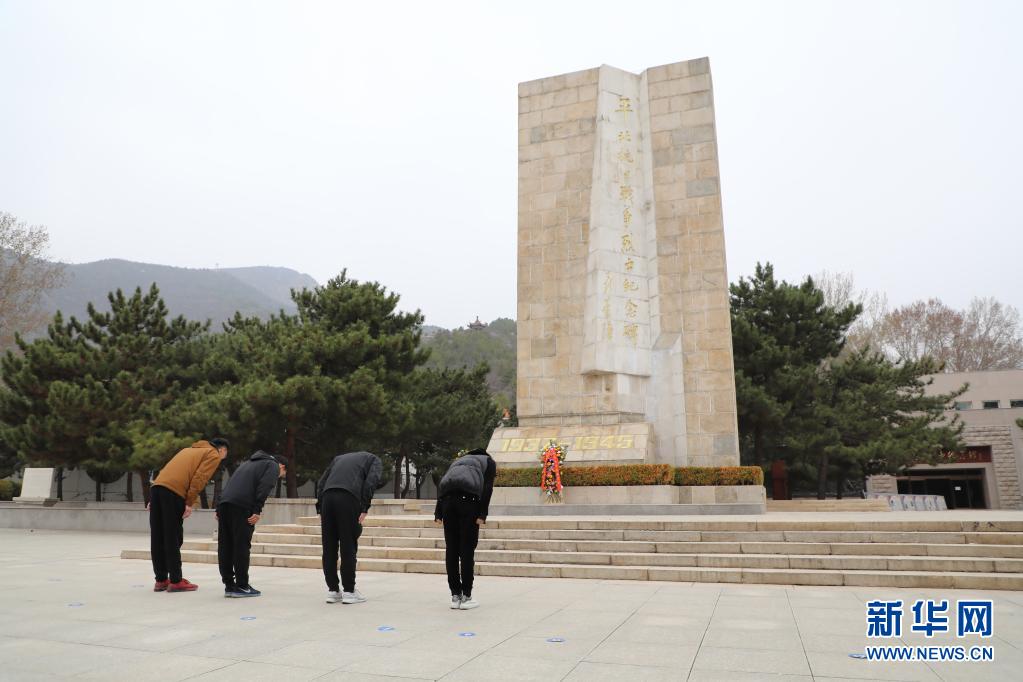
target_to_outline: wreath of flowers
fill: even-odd
[[[567,447],[553,440],[549,440],[547,444],[540,450],[540,459],[542,463],[541,488],[545,496],[545,502],[552,503],[558,503],[562,501],[562,495],[563,487],[561,479],[561,468],[567,454]]]

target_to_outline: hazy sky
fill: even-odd
[[[1018,261],[1023,250],[1020,164],[1023,159],[1023,2],[664,2],[364,3],[342,2],[60,2],[0,0],[0,209],[51,229],[52,256],[73,263],[113,257],[191,267],[274,265],[293,267],[323,281],[345,268],[356,278],[378,280],[426,313],[428,322],[448,327],[515,314],[517,138],[517,82],[607,64],[637,72],[650,66],[709,55],[714,79],[729,278],[750,274],[756,261],[771,261],[790,280],[824,269],[853,272],[860,287],[883,290],[894,305],[933,295],[959,307],[975,296],[994,296],[1023,310]]]

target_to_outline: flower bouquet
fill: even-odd
[[[561,468],[567,453],[567,448],[551,439],[541,450],[540,459],[542,463],[541,487],[547,503],[561,503],[563,487],[561,480]]]

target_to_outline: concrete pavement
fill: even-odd
[[[1023,668],[1023,592],[825,587],[481,577],[475,592],[483,607],[469,612],[451,611],[444,576],[362,572],[358,587],[371,601],[351,606],[325,604],[322,576],[310,570],[254,567],[251,581],[265,596],[248,600],[224,600],[215,565],[186,565],[186,576],[202,586],[198,593],[153,594],[148,563],[118,559],[123,546],[145,546],[138,534],[0,530],[0,678],[7,680],[391,680],[691,680],[767,680],[797,682],[852,680],[1015,680]],[[995,636],[985,642],[995,648],[994,663],[875,663],[848,657],[865,646],[865,601],[892,597],[905,599],[985,597],[995,600]],[[905,635],[904,643],[924,643],[923,636]],[[939,635],[932,643],[952,643]]]

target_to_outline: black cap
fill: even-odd
[[[218,448],[230,448],[229,442],[226,438],[220,437],[216,437],[209,440],[209,442],[213,447]]]

